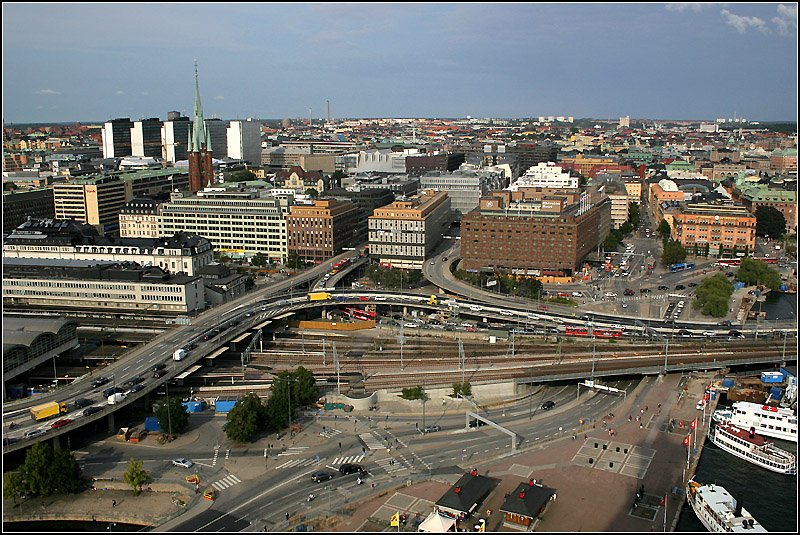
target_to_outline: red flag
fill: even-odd
[[[659,506],[664,506],[666,505],[667,495],[665,494],[663,498],[661,500]]]
[[[709,401],[710,397],[710,394],[708,393],[706,393],[703,398],[705,401]]]
[[[683,445],[688,447],[690,443],[690,439],[691,435],[687,435],[684,439],[683,441]]]
[[[679,427],[682,428],[683,428],[683,422],[681,419],[679,422]]]
[[[697,418],[696,418],[691,422],[690,427],[693,431],[696,427],[697,423]]]

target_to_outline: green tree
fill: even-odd
[[[736,275],[737,280],[743,282],[748,286],[757,285],[763,285],[768,287],[773,290],[777,290],[782,282],[779,273],[773,269],[765,262],[746,257],[742,260]]]
[[[54,493],[54,488],[52,482],[53,452],[52,448],[48,442],[38,442],[32,446],[26,455],[22,470],[29,489],[34,494],[42,496],[48,496]]]
[[[27,493],[28,489],[23,473],[20,471],[9,471],[4,474],[3,483],[3,494],[4,498],[13,500],[15,507],[17,504],[17,498]]]
[[[727,277],[719,273],[703,280],[696,290],[693,303],[693,307],[701,310],[702,314],[719,318],[724,316],[728,313],[730,300],[734,287]]]
[[[661,236],[664,243],[671,237],[671,228],[669,224],[666,220],[662,220],[657,229],[657,231]]]
[[[161,429],[171,435],[176,435],[182,433],[188,426],[188,420],[189,416],[179,397],[172,396],[160,400],[156,405],[155,414],[158,420]]]
[[[414,386],[416,387],[403,388],[401,392],[401,398],[409,400],[414,400],[423,399],[426,395],[424,389],[420,386]]]
[[[686,258],[687,253],[683,246],[679,242],[672,240],[668,240],[664,245],[663,251],[661,256],[661,260],[664,265],[683,262]]]
[[[269,258],[261,253],[258,253],[251,258],[250,263],[254,266],[259,266],[257,267],[265,266],[269,264]]]
[[[254,441],[262,431],[266,430],[267,422],[267,415],[266,408],[259,397],[253,393],[248,393],[238,401],[228,414],[223,429],[229,439],[242,443]]]
[[[623,235],[627,235],[631,233],[633,229],[634,228],[630,222],[626,221],[621,225],[619,230]]]
[[[254,172],[250,170],[238,170],[230,173],[228,175],[225,179],[228,182],[234,182],[251,181],[257,178]]]
[[[638,203],[632,202],[629,205],[629,216],[628,220],[632,226],[632,227],[637,228],[641,221],[640,208]]]
[[[302,259],[296,251],[289,252],[287,257],[286,266],[295,269],[300,269],[304,267],[304,263]]]
[[[310,196],[310,197],[316,199],[319,195],[319,193],[316,188],[308,188],[305,190],[305,194]]]
[[[80,467],[72,452],[66,449],[59,449],[54,451],[51,473],[54,494],[64,494],[77,493],[83,490],[86,486],[86,482],[84,478]]]
[[[471,396],[471,385],[468,381],[464,383],[453,383],[453,397],[467,397]]]
[[[316,383],[316,380],[312,372],[301,366],[300,365],[291,375],[294,381],[292,385],[292,392],[293,403],[300,407],[304,407],[319,400],[319,389]]]
[[[331,175],[330,180],[330,188],[337,187],[341,187],[342,181],[347,175],[342,170],[337,170]]]
[[[129,461],[127,468],[123,476],[123,480],[132,487],[134,496],[138,496],[140,494],[143,485],[151,481],[151,476],[144,470],[142,461],[136,461],[133,457]]]
[[[251,275],[249,275],[245,280],[245,290],[249,291],[250,290],[255,286],[255,278]]]
[[[756,222],[756,235],[764,237],[768,236],[772,239],[781,239],[786,231],[786,219],[782,212],[771,206],[760,206],[755,210]]]

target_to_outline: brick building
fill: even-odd
[[[286,217],[287,243],[288,253],[296,253],[306,262],[319,263],[340,253],[346,247],[354,247],[366,240],[366,235],[363,231],[359,234],[359,222],[361,211],[352,202],[333,199],[314,200],[313,205],[292,205]]]

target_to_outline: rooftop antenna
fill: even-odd
[[[330,105],[330,101],[328,100],[326,100],[327,106],[327,122],[329,123],[331,122]]]
[[[311,126],[313,121],[312,114],[312,109],[313,108],[309,107],[309,126]]]

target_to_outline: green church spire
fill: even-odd
[[[196,95],[194,109],[194,117],[192,139],[191,151],[196,152],[200,150],[206,143],[206,139],[201,101],[200,97],[198,76],[197,67],[197,62],[195,62]]]

